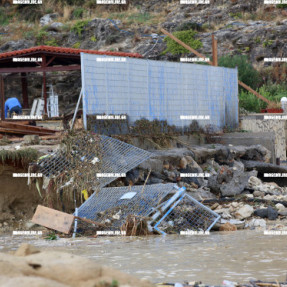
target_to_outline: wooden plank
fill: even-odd
[[[50,133],[37,131],[32,131],[24,130],[14,129],[4,128],[0,127],[0,133],[16,134],[21,135],[54,135],[54,133]]]
[[[29,120],[25,120],[11,119],[8,118],[4,121],[7,122],[16,123],[22,125],[29,125],[29,121],[30,122]],[[33,121],[35,120],[30,120],[32,121]]]
[[[218,66],[218,56],[217,45],[217,41],[214,36],[214,33],[212,36],[212,44],[213,60],[213,66]]]
[[[43,134],[45,133],[48,134],[52,134],[58,131],[50,129],[35,126],[19,124],[14,122],[10,122],[4,121],[6,122],[0,121],[0,127],[2,128],[6,128],[11,130],[15,130],[31,132],[39,132]]]
[[[35,131],[48,132],[52,133],[53,131],[55,134],[56,130],[49,129],[41,127],[29,125],[26,125],[13,122],[9,122],[5,121],[6,122],[0,121],[0,127],[9,128],[13,128],[26,129],[30,131]]]
[[[271,101],[270,101],[261,95],[250,87],[245,84],[239,80],[238,79],[238,84],[240,85],[252,93],[257,97],[263,101],[270,105],[271,103]]]
[[[106,227],[106,225],[98,222],[93,221],[89,219],[84,218],[76,216],[73,217],[80,220],[81,220],[88,223],[103,227]]]
[[[62,212],[49,208],[39,205],[38,206],[34,215],[31,221],[34,223],[44,226],[48,228],[56,230],[63,233],[68,234],[70,231],[74,220],[74,216],[73,215]]]

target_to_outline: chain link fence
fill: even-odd
[[[172,205],[168,211],[158,220],[153,228],[162,234],[172,234],[176,233],[179,234],[183,234],[189,231],[209,231],[212,227],[221,217],[216,213],[196,200],[188,194],[184,193],[182,197]]]
[[[108,230],[119,230],[129,215],[134,215],[142,217],[147,217],[159,204],[165,200],[166,196],[174,191],[174,186],[173,182],[168,184],[158,184],[142,186],[131,186],[102,188],[98,193],[95,193],[79,207],[78,212],[79,216],[93,220],[106,225]]]
[[[84,173],[87,167],[91,173],[94,169],[94,172],[89,179],[95,181],[95,185],[99,182],[99,187],[103,187],[120,177],[113,174],[124,174],[149,158],[152,154],[144,150],[110,137],[104,135],[95,137],[100,142],[97,154],[93,149],[88,149],[88,145],[84,136],[81,141],[73,143],[73,150],[67,150],[65,147],[60,149],[50,155],[39,160],[38,165],[41,173],[46,177],[56,177],[62,173],[77,168],[77,173]],[[98,173],[103,173],[100,178]],[[71,180],[67,176],[66,181]],[[71,154],[73,159],[71,161]]]

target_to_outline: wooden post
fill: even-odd
[[[23,108],[27,109],[29,106],[28,101],[27,84],[27,73],[21,73],[21,77],[22,89],[22,94],[23,104]]]
[[[43,72],[43,87],[44,103],[44,111],[46,115],[47,113],[47,94],[46,79],[46,72]],[[46,67],[46,57],[44,54],[42,57],[42,67]]]
[[[218,58],[217,43],[217,38],[216,40],[213,33],[212,35],[212,46],[213,62],[213,66],[218,66]]]
[[[270,101],[261,95],[250,87],[245,84],[239,80],[238,79],[238,84],[240,85],[252,93],[257,97],[268,104],[269,106],[271,103],[271,101]]]
[[[4,121],[5,119],[5,103],[4,88],[4,80],[2,75],[0,75],[0,80],[1,88],[0,92],[1,96],[1,120]]]

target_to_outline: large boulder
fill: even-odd
[[[257,173],[256,171],[253,171],[249,172],[235,173],[232,179],[227,183],[222,185],[220,189],[221,191],[221,195],[224,196],[234,196],[242,193],[244,190],[248,185],[248,181],[251,176],[257,175]]]
[[[254,215],[262,218],[268,218],[270,220],[276,220],[278,216],[278,211],[270,206],[267,207],[269,208],[265,208],[257,209],[254,211]]]
[[[239,209],[236,213],[236,218],[240,219],[240,220],[248,218],[253,214],[254,210],[252,206],[248,205],[245,205]]]
[[[244,172],[240,164],[236,162],[236,167],[231,168],[226,166],[222,166],[218,174],[209,177],[208,182],[208,187],[216,194],[221,194],[222,196],[226,196],[230,197],[241,194],[244,190],[244,189],[248,187],[249,178],[253,176],[257,176],[257,172],[255,171],[248,172]]]
[[[47,14],[40,18],[40,26],[44,26],[49,24],[54,21],[54,20],[58,18],[59,15],[57,13],[53,13],[51,14]]]
[[[119,286],[127,286],[131,287],[135,286],[142,287],[149,287],[154,286],[150,283],[136,278],[130,275],[125,274],[117,270],[102,266],[87,258],[66,253],[53,251],[45,251],[31,254],[28,252],[26,256],[15,256],[8,254],[0,253],[0,285],[3,286],[16,287],[21,286],[28,287],[49,286],[61,287],[68,286],[76,287],[83,286],[101,286],[99,282],[105,282],[107,286],[112,286],[112,281],[117,281]],[[24,250],[28,250],[26,245]],[[25,255],[21,251],[21,255]]]
[[[20,39],[22,40],[15,41],[11,41],[7,42],[0,47],[0,51],[1,53],[4,52],[20,50],[29,48],[35,45],[34,41],[26,40]]]

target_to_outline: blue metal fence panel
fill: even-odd
[[[179,116],[209,116],[211,119],[198,120],[200,126],[210,124],[221,128],[225,126],[234,127],[238,126],[238,92],[237,69],[226,68],[195,64],[155,61],[143,59],[127,58],[123,61],[107,61],[115,58],[110,56],[81,53],[84,121],[86,127],[86,116],[103,113],[108,114],[128,114],[131,123],[141,118],[165,120],[171,125],[181,127],[189,125],[193,120],[182,120]]]

